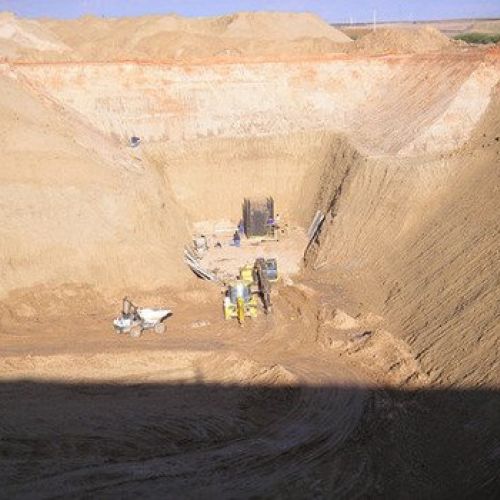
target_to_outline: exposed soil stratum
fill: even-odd
[[[83,18],[75,21],[31,20],[0,14],[0,385],[0,498],[450,498],[492,498],[500,496],[500,49],[453,43],[435,30],[380,30],[354,42],[313,15],[244,13],[219,18],[189,19],[173,16],[118,19]],[[222,318],[220,286],[196,280],[182,260],[196,227],[238,223],[243,198],[271,196],[291,231],[275,247],[283,263],[283,279],[273,287],[273,313],[246,322],[243,328]],[[113,333],[111,322],[125,293],[139,304],[172,308],[165,336],[147,332],[139,339]],[[318,210],[326,216],[308,244],[304,234]],[[128,147],[131,135],[142,138],[139,148]],[[237,248],[226,253],[236,260]]]

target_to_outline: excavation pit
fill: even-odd
[[[498,497],[499,387],[498,234],[500,56],[498,48],[467,47],[425,30],[372,33],[364,42],[352,43],[318,18],[277,14],[237,14],[219,19],[187,20],[178,17],[134,19],[85,18],[74,21],[23,20],[1,14],[0,65],[0,126],[4,142],[0,181],[0,328],[2,352],[0,359],[0,491],[10,498],[53,497],[210,497],[219,498]],[[277,258],[280,276],[293,277],[273,286],[273,314],[260,314],[240,327],[223,319],[220,288],[196,279],[183,262],[185,246],[202,222],[228,220],[233,229],[239,223],[242,199],[271,195],[292,230],[281,241],[210,248],[202,263],[232,279],[242,266],[260,257]],[[145,306],[171,308],[174,313],[163,336],[147,334],[138,339],[113,334],[111,322],[126,294]],[[322,222],[310,241],[304,232],[318,212]],[[141,137],[140,147],[129,148],[131,136]],[[352,328],[342,332],[342,317]]]

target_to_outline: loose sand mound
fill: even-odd
[[[275,12],[267,13],[262,12],[244,13],[208,18],[189,18],[175,15],[132,18],[109,18],[105,19],[89,16],[69,21],[46,20],[40,21],[21,20],[6,12],[0,19],[0,55],[10,59],[41,60],[40,52],[45,51],[45,60],[93,60],[97,61],[134,60],[204,59],[221,56],[231,57],[280,56],[319,54],[352,51],[370,54],[393,53],[421,53],[452,48],[453,44],[445,35],[430,27],[412,29],[394,28],[383,28],[365,35],[354,44],[348,36],[328,24],[317,16],[308,13],[296,14]]]
[[[35,57],[44,54],[44,57],[50,59],[56,55],[67,54],[71,49],[66,45],[48,28],[36,21],[17,18],[12,13],[0,13],[0,56],[11,58],[29,56]]]
[[[270,13],[258,12],[260,13],[240,13],[229,17],[229,21],[224,32],[224,36],[239,38],[240,37],[245,37],[257,39],[278,40],[294,40],[305,37],[314,38],[321,38],[323,37],[335,42],[342,43],[351,42],[350,38],[338,30],[327,24],[318,16],[310,14]]]
[[[79,57],[92,60],[137,59],[205,58],[222,55],[260,55],[293,53],[297,49],[302,53],[322,52],[340,50],[340,46],[351,41],[348,37],[326,23],[318,17],[311,14],[265,13],[239,13],[234,15],[209,18],[187,18],[175,15],[165,16],[147,16],[139,18],[102,19],[89,16],[71,21],[46,21],[46,26],[72,47]]]
[[[431,27],[424,27],[416,29],[392,28],[380,29],[376,31],[372,31],[355,42],[355,49],[364,53],[376,54],[383,53],[422,53],[442,50],[451,48],[454,44],[451,40],[436,29]]]

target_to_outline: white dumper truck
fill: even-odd
[[[165,320],[173,313],[170,309],[150,308],[143,308],[135,306],[126,296],[123,300],[122,311],[120,316],[113,320],[113,324],[116,332],[121,334],[124,333],[129,333],[131,337],[139,338],[144,330],[152,329],[158,334],[163,334],[166,330]]]

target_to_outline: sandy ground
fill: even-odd
[[[381,318],[360,316],[356,319],[334,308],[335,303],[355,309],[338,291],[311,284],[276,288],[274,315],[247,322],[243,328],[223,320],[217,288],[191,294],[191,304],[183,295],[163,336],[146,332],[139,340],[113,333],[108,315],[97,314],[78,325],[68,319],[53,323],[42,320],[7,332],[2,341],[0,394],[4,407],[0,417],[2,498],[43,498],[56,496],[157,497],[201,497],[209,492],[228,498],[273,494],[296,498],[337,495],[343,498],[367,494],[379,496],[458,491],[454,482],[460,469],[471,492],[492,483],[496,449],[479,429],[455,436],[456,426],[481,416],[466,413],[459,419],[454,410],[468,394],[426,393],[418,376],[418,365],[414,360],[412,373],[390,366],[410,357],[390,334],[382,335]],[[433,446],[443,438],[442,416],[450,414],[446,434],[457,442],[449,448],[448,463],[439,465]],[[481,468],[461,465],[457,450],[468,449],[471,457],[483,457]],[[493,418],[499,403],[497,395],[487,395],[489,418]],[[414,467],[431,467],[427,475],[414,477]],[[415,382],[399,390],[409,373]],[[476,405],[484,404],[485,397],[475,395]],[[478,456],[477,439],[485,444]],[[397,445],[404,438],[408,446]]]
[[[0,426],[7,439],[2,442],[2,470],[5,494],[21,498],[36,490],[41,499],[55,491],[62,495],[96,494],[118,496],[140,493],[150,497],[159,494],[193,496],[212,491],[228,496],[284,489],[289,478],[302,477],[349,436],[362,414],[364,390],[352,394],[329,388],[332,384],[354,387],[360,383],[359,375],[318,347],[301,352],[296,349],[308,338],[302,331],[301,318],[287,325],[282,310],[274,317],[260,317],[242,329],[222,319],[220,303],[209,300],[192,311],[184,307],[176,308],[164,338],[147,333],[138,341],[112,333],[109,319],[99,316],[80,328],[65,322],[53,326],[41,323],[12,332],[5,337],[3,355],[0,361],[1,389],[4,406]],[[294,450],[308,446],[311,451],[298,455]],[[10,400],[14,386],[19,386],[18,396]],[[144,488],[141,482],[157,477]],[[267,466],[275,461],[278,468]]]
[[[223,281],[234,280],[239,274],[240,268],[246,265],[252,265],[257,258],[276,259],[279,267],[278,273],[284,280],[300,272],[303,262],[303,258],[308,242],[306,231],[302,228],[291,228],[277,234],[276,240],[269,240],[249,239],[243,236],[239,247],[235,247],[231,237],[215,238],[211,237],[211,248],[203,253],[199,264],[213,272]],[[223,246],[219,247],[214,246],[217,241]]]

